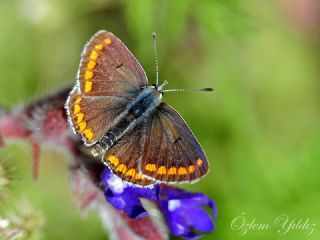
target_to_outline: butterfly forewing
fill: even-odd
[[[145,178],[139,171],[139,161],[141,160],[143,151],[143,144],[145,140],[145,122],[142,122],[129,131],[108,150],[104,155],[103,160],[109,167],[113,172],[116,175],[125,181],[135,184],[144,186],[153,184],[155,181]]]
[[[92,96],[122,96],[127,98],[131,97],[135,97],[138,90],[147,85],[147,78],[145,73],[141,66],[124,44],[116,37],[112,33],[104,31],[98,31],[86,45],[82,54],[82,58],[78,74],[78,78],[80,85],[81,92],[85,95]]]
[[[122,42],[111,33],[106,31],[98,31],[91,39],[84,48],[77,78],[77,83],[68,98],[66,105],[69,120],[75,132],[81,134],[85,143],[91,145],[98,141],[109,129],[110,127],[125,110],[128,103],[134,99],[138,94],[140,89],[147,85],[147,78],[144,71],[138,62]]]
[[[200,178],[206,174],[208,170],[208,163],[205,155],[199,143],[181,116],[172,108],[166,104],[162,103],[158,107],[156,111],[148,118],[146,133],[146,138],[144,146],[143,155],[139,168],[142,174],[152,179],[162,182],[170,183],[179,182],[191,182]]]
[[[128,102],[125,98],[121,98],[113,96],[103,97],[89,97],[84,95],[79,92],[77,93],[78,89],[74,89],[75,92],[71,93],[67,104],[69,120],[70,121],[74,131],[82,135],[84,141],[88,146],[96,142],[100,139],[116,120],[125,110]]]

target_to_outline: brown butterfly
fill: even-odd
[[[158,76],[156,85],[148,86],[147,76],[139,63],[123,43],[111,33],[106,31],[98,31],[90,40],[84,48],[75,86],[67,99],[66,106],[69,121],[75,133],[81,134],[85,145],[93,147],[92,152],[94,156],[103,154],[103,162],[119,177],[125,181],[143,186],[161,182],[167,183],[192,182],[204,176],[208,171],[208,161],[199,143],[181,116],[170,106],[160,101],[164,92],[171,90],[163,90],[164,84],[158,86]],[[209,91],[213,89],[201,89]]]

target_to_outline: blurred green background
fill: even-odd
[[[139,0],[67,0],[0,0],[0,105],[10,108],[48,94],[74,83],[82,49],[87,40],[98,30],[103,29],[111,31],[123,41],[134,54],[147,72],[150,83],[154,83],[155,71],[153,56],[152,32],[157,32],[160,75],[160,79],[169,81],[168,88],[180,87],[185,88],[214,87],[215,93],[174,93],[165,95],[164,101],[175,107],[190,125],[206,152],[211,164],[211,170],[208,176],[196,184],[182,186],[187,189],[203,192],[215,200],[218,206],[219,215],[216,221],[216,231],[203,239],[320,239],[319,226],[320,209],[319,174],[320,158],[319,89],[320,9],[318,0],[255,1],[251,0],[165,0],[161,1]],[[14,141],[5,149],[1,151],[0,157],[11,162],[17,179],[11,186],[5,206],[0,209],[20,212],[17,208],[17,202],[26,202],[39,212],[34,221],[45,222],[42,233],[45,239],[106,239],[105,233],[98,218],[93,213],[83,215],[73,206],[67,168],[69,158],[51,147],[41,153],[40,181],[34,182],[31,177],[31,151],[29,145],[20,141]],[[286,234],[279,234],[273,224],[276,218],[284,213],[291,221],[301,219],[315,225],[313,234],[307,236],[306,228],[291,230]],[[232,220],[244,213],[247,222],[270,224],[267,230],[250,229],[242,237],[240,231],[231,228]]]

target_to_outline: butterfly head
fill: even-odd
[[[161,85],[155,86],[156,90],[162,94],[160,95],[162,95],[164,88],[168,83],[168,82],[166,79]]]
[[[148,87],[153,90],[150,90],[155,92],[155,95],[158,95],[159,99],[161,99],[163,95],[163,92],[164,88],[168,83],[168,81],[166,80],[160,85],[154,84]]]
[[[146,95],[151,95],[156,99],[158,100],[156,101],[160,103],[163,95],[162,90],[159,89],[159,86],[154,85],[150,85],[152,86],[149,86],[142,91],[144,91]]]

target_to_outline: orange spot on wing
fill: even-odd
[[[96,46],[95,44],[95,49],[101,51],[103,48],[103,44],[97,44]]]
[[[83,133],[88,140],[90,140],[94,137],[93,136],[92,128],[88,129],[86,129]]]
[[[90,55],[90,59],[95,60],[97,59],[99,54],[94,50],[92,50]]]
[[[86,122],[81,122],[78,126],[80,132],[84,131],[86,127],[87,123],[86,125]]]
[[[114,170],[117,172],[121,172],[123,175],[126,171],[126,165],[122,164],[121,164]]]
[[[170,169],[169,167],[168,174],[169,175],[173,175],[177,174],[177,170],[176,167],[171,167]]]
[[[198,159],[197,160],[197,164],[198,166],[202,166],[203,162],[200,158]]]
[[[81,122],[83,120],[84,116],[84,114],[82,113],[80,113],[75,116],[77,117],[76,122],[77,124]]]
[[[90,81],[86,81],[85,83],[85,87],[84,91],[87,92],[91,91],[92,87],[92,82]]]
[[[145,166],[145,170],[150,171],[156,171],[156,165],[154,164],[148,164]]]
[[[119,163],[119,158],[117,156],[111,155],[107,157],[107,159],[109,163],[116,167]]]
[[[195,166],[191,165],[188,167],[189,173],[193,173],[195,170]]]
[[[74,112],[72,113],[76,114],[79,113],[81,108],[80,109],[80,105],[76,104],[78,105],[74,105],[73,110],[74,108]]]
[[[86,71],[85,74],[85,79],[88,80],[92,78],[93,76],[93,72],[91,71]]]
[[[78,96],[75,101],[75,104],[79,104],[82,100],[82,97],[80,96]]]
[[[166,172],[166,167],[164,166],[160,166],[158,169],[157,173],[161,175],[166,174],[167,170]]]
[[[135,179],[137,180],[144,179],[142,175],[138,173],[135,174]]]
[[[186,175],[187,173],[187,171],[185,167],[180,167],[178,170],[178,174],[181,175]]]
[[[134,177],[136,173],[136,170],[132,168],[133,169],[129,169],[126,173],[125,176],[129,176],[130,178],[130,176]]]
[[[111,38],[107,38],[104,40],[105,44],[110,45],[112,44],[112,42]]]
[[[91,60],[90,61],[87,66],[87,69],[91,70],[95,68],[96,64],[96,62]]]

